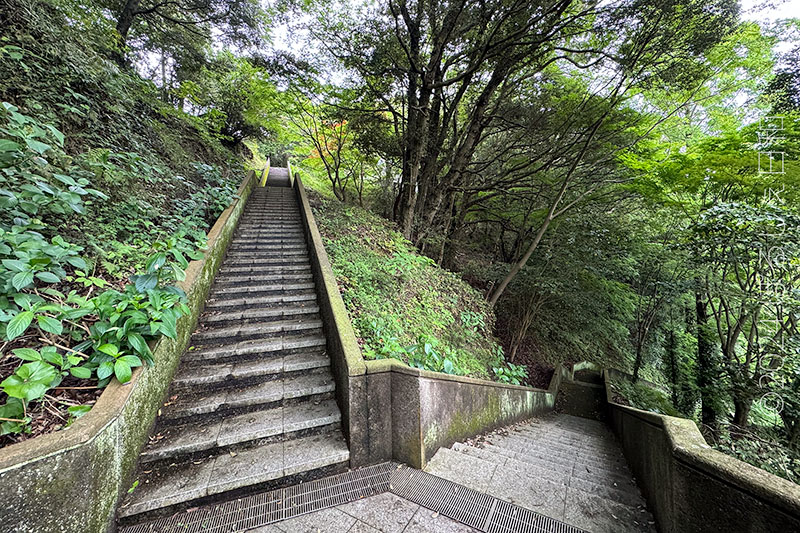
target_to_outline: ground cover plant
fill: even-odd
[[[360,207],[344,205],[312,190],[311,194],[313,209],[345,303],[366,359],[394,358],[421,369],[495,380],[519,385],[526,382],[528,372],[522,367],[506,363],[502,348],[492,334],[493,313],[479,293],[456,275],[440,268],[430,259],[421,254],[388,222]],[[312,186],[322,188],[323,181],[313,178],[308,180]]]
[[[0,321],[1,354],[0,385],[5,401],[0,406],[0,434],[5,444],[28,435],[35,435],[56,425],[68,425],[91,408],[83,391],[99,391],[113,379],[127,384],[134,368],[153,362],[149,344],[163,334],[174,339],[177,319],[186,312],[185,295],[174,283],[184,280],[188,261],[201,255],[196,251],[208,219],[215,218],[232,199],[232,192],[212,166],[198,165],[201,172],[212,174],[209,185],[217,184],[209,198],[188,197],[181,228],[169,237],[143,244],[151,235],[166,235],[174,229],[169,225],[159,226],[132,243],[116,242],[138,252],[108,257],[88,247],[110,229],[101,223],[91,226],[82,224],[93,202],[104,204],[110,197],[92,186],[96,178],[96,166],[87,162],[83,154],[71,159],[64,151],[65,136],[56,128],[20,112],[19,108],[6,102],[0,111]],[[82,246],[66,241],[64,229],[85,227]],[[105,168],[120,169],[105,160]]]

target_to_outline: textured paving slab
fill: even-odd
[[[384,463],[285,488],[257,494],[177,514],[171,517],[123,529],[122,533],[216,533],[257,532],[264,533],[327,532],[470,533],[478,531],[496,533],[534,532],[539,533],[585,533],[585,531],[432,475],[393,463]]]

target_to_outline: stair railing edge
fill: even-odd
[[[696,529],[699,520],[708,531],[727,530],[737,521],[732,517],[742,510],[743,500],[749,500],[752,504],[741,519],[749,523],[749,531],[765,532],[800,530],[800,486],[713,448],[709,446],[693,420],[642,410],[614,402],[611,387],[606,387],[606,399],[608,404],[610,425],[620,440],[627,460],[659,525],[659,531],[677,533]],[[603,368],[603,376],[606,383],[611,382],[611,371],[625,374],[617,369]],[[766,507],[767,512],[757,512]]]

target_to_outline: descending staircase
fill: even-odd
[[[440,448],[426,468],[427,472],[595,533],[655,532],[654,521],[647,509],[614,436],[606,425],[597,421],[562,414],[545,416],[486,436],[469,443],[456,443],[450,448]]]
[[[177,371],[150,438],[139,459],[138,485],[117,510],[121,524],[138,522],[212,500],[236,496],[244,492],[293,483],[346,469],[350,455],[340,429],[340,413],[334,398],[334,386],[299,208],[286,169],[272,168],[266,186],[254,189],[207,301],[204,314]]]

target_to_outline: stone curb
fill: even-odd
[[[610,386],[607,390],[607,400],[612,428],[619,438],[631,469],[635,473],[644,494],[662,532],[677,533],[692,531],[744,531],[753,532],[800,531],[800,486],[712,448],[706,442],[694,421],[638,409],[613,402]],[[603,377],[608,381],[613,373],[604,368]],[[612,371],[617,376],[626,375],[616,370]]]

